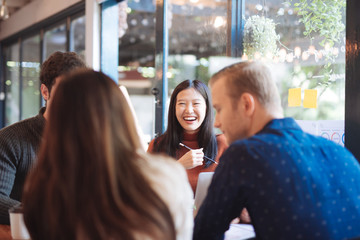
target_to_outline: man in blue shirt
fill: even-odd
[[[194,239],[222,239],[232,220],[237,217],[243,208],[248,209],[256,234],[256,239],[312,239],[322,239],[326,240],[355,238],[360,236],[360,165],[350,152],[341,146],[323,138],[304,133],[292,118],[283,118],[279,95],[269,69],[263,64],[256,62],[242,62],[225,68],[213,76],[210,82],[214,107],[216,111],[215,127],[220,128],[231,145],[222,156],[216,170],[206,198],[195,219]]]

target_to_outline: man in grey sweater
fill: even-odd
[[[61,76],[75,69],[87,67],[85,64],[75,52],[55,52],[42,64],[40,73],[41,89],[42,96],[46,102],[46,107],[41,108],[38,115],[34,117],[26,119],[11,125],[0,130],[0,224],[9,224],[9,218],[8,209],[20,203],[24,184],[27,174],[36,159],[36,156],[40,146],[43,131],[47,117],[47,113],[46,108],[50,107],[51,101],[50,93],[56,88]]]

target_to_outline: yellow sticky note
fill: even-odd
[[[290,107],[301,106],[301,88],[291,88],[293,89],[289,89],[288,94],[288,106]]]
[[[317,90],[315,89],[308,89],[304,90],[304,100],[303,102],[304,108],[317,108]]]

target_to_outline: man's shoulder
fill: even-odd
[[[41,116],[37,115],[32,117],[31,117],[12,124],[8,126],[7,126],[0,130],[0,138],[8,137],[13,136],[17,136],[26,135],[30,133],[28,132],[42,132],[44,125],[45,121]]]
[[[267,133],[263,133],[261,134],[257,134],[252,136],[248,138],[236,140],[237,141],[232,142],[223,155],[225,159],[226,158],[233,159],[237,159],[234,161],[245,161],[253,164],[257,164],[254,162],[261,162],[269,160],[269,158],[272,158],[274,150],[279,148],[280,140],[285,140],[285,138],[280,137],[275,134],[275,135]]]
[[[249,148],[251,145],[252,144],[249,145],[249,140],[247,139],[243,139],[241,140],[237,140],[231,143],[229,146],[222,155],[221,158],[224,159],[229,159],[225,162],[229,162],[231,158],[232,159],[236,159],[237,160],[235,161],[248,159],[249,153]]]
[[[345,147],[333,141],[320,136],[316,136],[309,134],[312,139],[311,143],[313,147],[320,147],[326,149],[326,151],[331,151],[332,155],[336,155],[344,157],[349,156],[355,158],[351,152]]]

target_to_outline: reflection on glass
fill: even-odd
[[[268,1],[246,0],[244,43],[244,52],[243,59],[262,59],[272,64],[273,73],[278,82],[285,115],[301,120],[344,120],[345,79],[345,1],[336,1],[324,4],[320,1],[311,0],[307,1],[291,0],[289,5],[289,1],[267,0]],[[289,89],[301,88],[301,106],[289,107]],[[258,26],[262,26],[263,22],[270,20],[276,25],[273,33],[268,23],[260,33],[255,30]],[[275,39],[276,48],[273,53],[269,43],[269,39]],[[310,19],[300,14],[305,11],[312,15]],[[308,92],[316,94],[309,98]],[[316,4],[322,4],[318,8]]]
[[[14,44],[4,49],[5,63],[5,92],[6,96],[5,103],[5,125],[9,125],[16,122],[20,120],[19,86],[19,72],[20,68],[19,59],[20,54],[19,53],[19,44]]]
[[[227,21],[227,1],[211,0],[198,0],[200,1],[186,0],[179,1],[175,0],[171,0],[169,7],[169,16],[168,20],[169,32],[169,66],[167,75],[169,83],[169,96],[174,87],[181,82],[187,79],[197,79],[207,83],[211,75],[209,67],[217,59],[222,59],[218,56],[225,56],[226,52],[226,45],[227,37],[226,33]]]
[[[71,21],[70,28],[70,51],[76,52],[84,61],[85,59],[85,16],[81,16]]]
[[[142,130],[146,138],[145,141],[149,142],[153,134],[154,118],[154,98],[150,91],[155,75],[155,64],[154,60],[155,48],[155,8],[154,1],[142,0],[130,0],[118,3],[119,15],[119,84],[125,86],[128,91]]]
[[[63,24],[49,30],[45,32],[44,37],[44,59],[47,59],[50,55],[56,51],[62,51],[62,52],[66,51],[66,40],[67,42],[66,35],[66,28],[65,24]]]
[[[35,36],[24,40],[23,45],[23,49],[22,56],[23,54],[22,65],[22,111],[21,118],[23,119],[31,117],[37,115],[40,108],[41,99],[40,94],[40,82],[39,78],[40,66],[40,35]]]
[[[245,0],[245,8],[243,38],[243,54],[241,58],[225,57],[227,37],[227,0],[170,0],[168,23],[169,29],[169,68],[167,74],[169,82],[169,96],[174,87],[180,82],[186,79],[197,79],[207,82],[211,75],[223,67],[232,63],[247,60],[263,60],[272,65],[273,73],[278,82],[285,115],[301,120],[344,120],[345,80],[345,1],[336,1],[332,4],[314,0],[303,1],[297,0],[288,1],[270,0],[265,1],[253,0]],[[289,89],[301,88],[301,106],[289,107]],[[305,11],[312,14],[310,19],[300,14]],[[313,7],[320,3],[321,7]],[[314,4],[304,4],[310,2]],[[238,10],[230,9],[234,12]],[[311,97],[306,93],[311,93]]]

